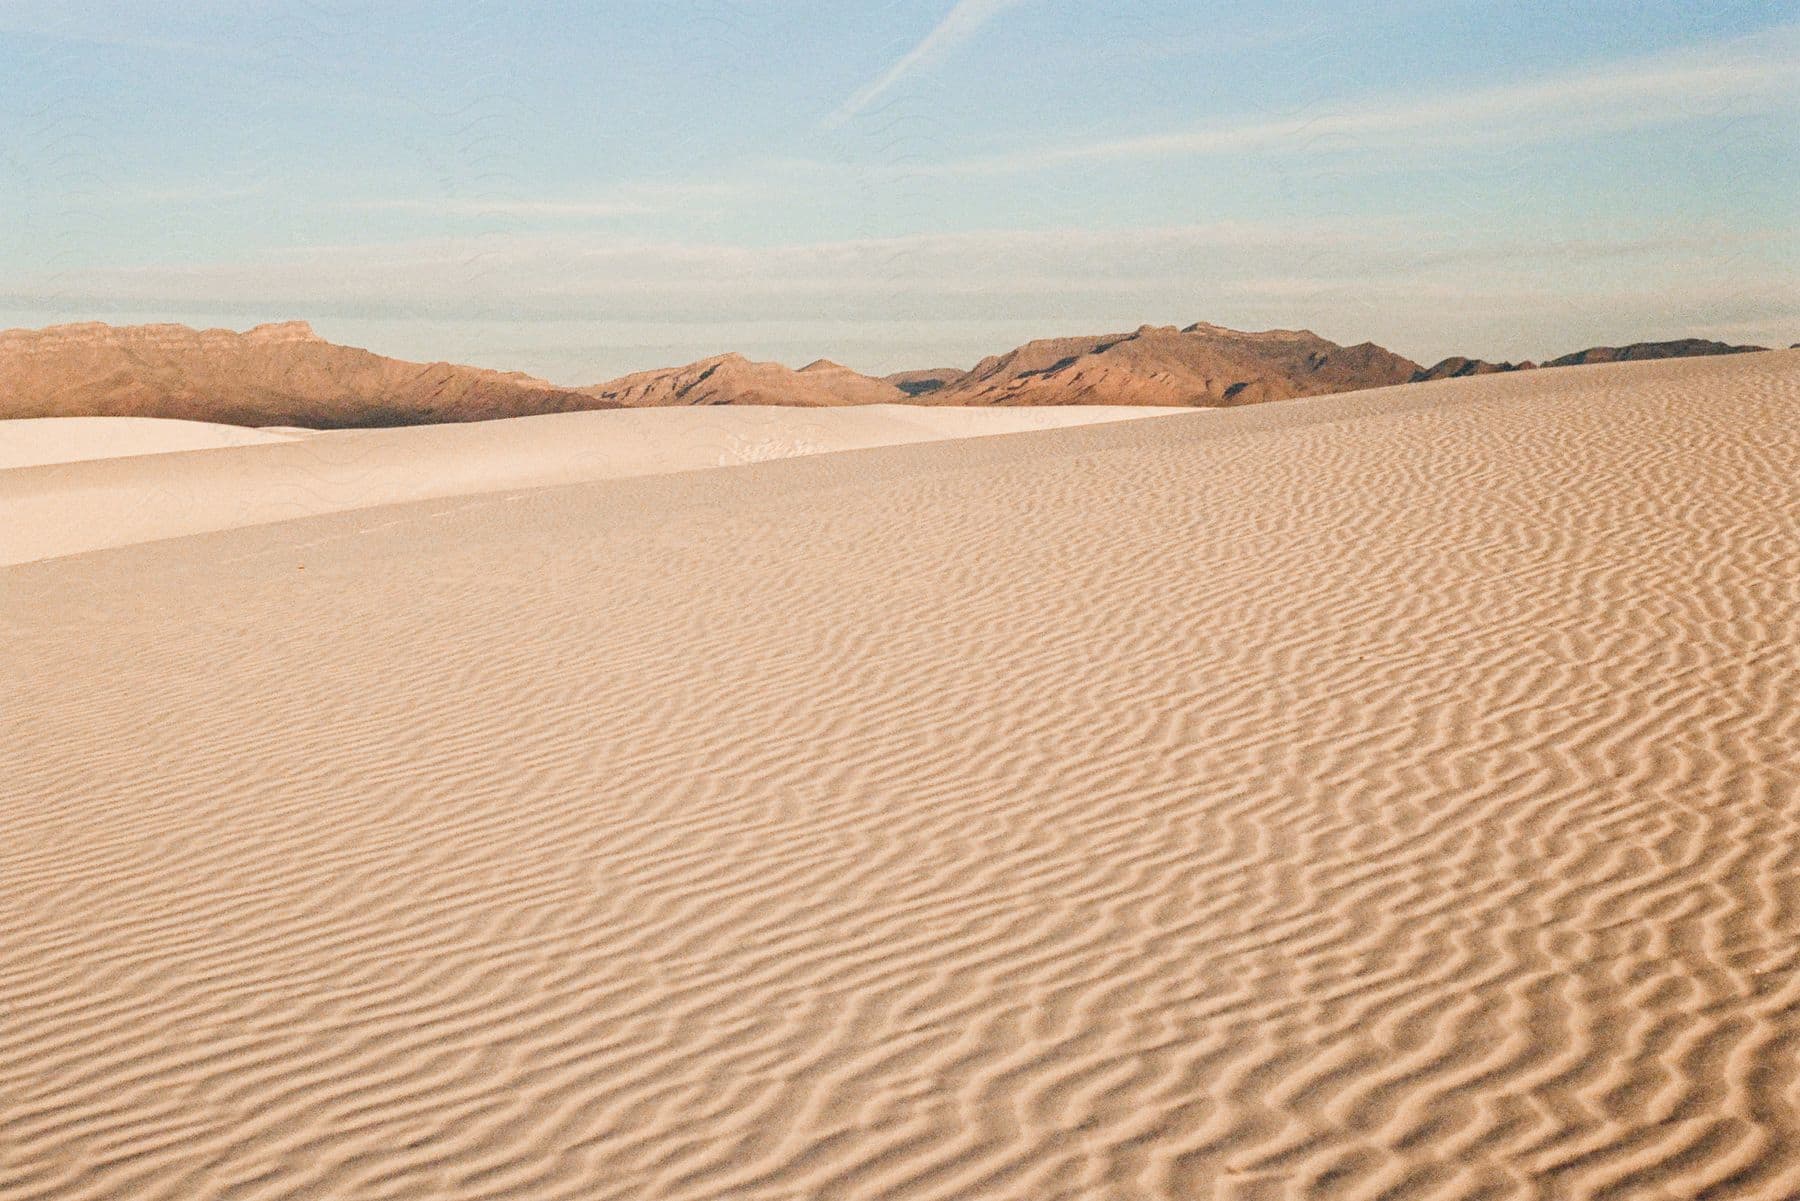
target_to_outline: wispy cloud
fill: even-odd
[[[999,229],[759,246],[640,238],[592,231],[425,238],[401,242],[293,247],[239,262],[63,271],[54,282],[66,298],[265,305],[295,312],[477,313],[492,310],[553,320],[577,314],[617,319],[744,320],[782,314],[845,318],[900,310],[938,315],[1055,312],[1080,298],[1133,297],[1117,311],[1209,318],[1219,300],[1267,292],[1271,280],[1319,293],[1377,288],[1417,288],[1430,283],[1467,290],[1472,276],[1493,286],[1535,284],[1546,271],[1626,276],[1645,268],[1661,280],[1733,273],[1718,265],[1720,247],[1733,247],[1769,264],[1761,274],[1774,274],[1778,249],[1793,244],[1786,231],[1619,231],[1612,237],[1510,239],[1504,229],[1427,230],[1415,219],[1397,215],[1310,221],[1230,221],[1134,229]],[[31,307],[31,281],[24,280],[10,307]]]
[[[341,201],[335,207],[355,212],[388,212],[431,217],[535,220],[608,219],[678,212],[684,215],[714,211],[771,191],[776,185],[766,179],[754,181],[662,182],[638,182],[624,185],[599,195],[572,198],[497,196],[384,197]]]
[[[939,59],[971,38],[990,22],[1007,11],[1028,2],[1028,0],[958,0],[942,20],[920,41],[882,73],[851,97],[826,120],[829,126],[841,125],[866,109],[911,73]]]
[[[948,176],[1003,174],[1096,162],[1277,152],[1457,145],[1499,142],[1529,142],[1655,126],[1686,119],[1733,115],[1780,106],[1800,106],[1800,26],[1789,26],[1751,38],[1520,83],[1395,101],[1323,105],[1278,119],[1202,125],[1179,130],[1041,148],[1019,153],[963,159],[908,169],[907,174]]]
[[[1139,229],[1005,229],[762,245],[652,239],[599,231],[535,232],[419,238],[399,242],[298,246],[234,262],[88,269],[58,273],[55,283],[65,295],[143,301],[167,299],[234,304],[262,301],[297,312],[359,308],[366,312],[472,311],[492,307],[549,317],[572,312],[742,319],[786,308],[818,315],[897,305],[934,310],[963,297],[965,310],[976,313],[999,297],[1031,302],[1078,286],[1097,293],[1186,286],[1195,278],[1243,273],[1270,252],[1313,267],[1356,246],[1367,250],[1390,243],[1402,232],[1398,224],[1360,219],[1309,223],[1233,221]],[[15,293],[12,307],[30,307]]]
[[[405,213],[447,217],[606,218],[641,215],[656,211],[655,207],[645,203],[617,200],[571,201],[547,200],[511,200],[463,198],[387,198],[345,202],[341,207],[352,211]]]
[[[222,204],[265,196],[272,190],[268,184],[254,183],[235,185],[224,183],[213,183],[152,189],[134,193],[122,193],[114,198],[123,203],[142,203],[159,205]]]

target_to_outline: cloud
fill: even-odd
[[[640,215],[656,212],[655,206],[643,202],[616,200],[571,201],[549,200],[540,201],[461,198],[389,198],[345,202],[341,207],[349,210],[368,212],[391,212],[450,217],[606,218]]]
[[[1260,153],[1460,146],[1483,143],[1522,143],[1648,127],[1694,118],[1737,116],[1745,112],[1800,105],[1800,26],[1788,26],[1753,37],[1549,78],[1400,101],[1323,106],[1290,117],[1194,127],[908,168],[908,175],[974,176],[1013,173],[1097,162]]]
[[[1401,237],[1402,226],[1335,220],[1313,223],[1233,221],[1141,229],[996,230],[762,245],[638,238],[595,230],[418,238],[400,242],[293,247],[231,262],[63,270],[49,277],[15,279],[0,308],[113,311],[121,306],[188,311],[206,308],[370,317],[425,316],[473,320],[735,322],[793,319],[854,321],[894,317],[983,319],[1001,312],[1050,323],[1074,306],[1100,304],[1107,311],[1211,315],[1196,292],[1200,280],[1211,290],[1275,264],[1290,272],[1349,271],[1348,253],[1372,254]]]
[[[959,0],[942,20],[918,43],[880,75],[856,93],[828,118],[826,124],[830,126],[842,125],[863,111],[912,72],[941,58],[970,39],[991,21],[1028,0]]]
[[[1652,279],[1668,288],[1772,281],[1791,238],[1784,233],[1689,230],[1684,238],[1653,227],[1573,240],[1541,235],[1523,243],[1505,230],[1430,230],[1399,216],[1293,221],[1232,221],[1133,229],[1004,229],[758,246],[645,239],[590,231],[425,238],[393,243],[297,247],[239,262],[62,271],[52,280],[19,280],[3,307],[216,306],[367,316],[428,315],[473,319],[722,322],[791,319],[859,321],[896,317],[983,320],[999,315],[1055,328],[1065,315],[1096,322],[1109,313],[1138,320],[1232,319],[1250,304],[1277,320],[1306,320],[1321,296],[1345,312],[1434,289],[1462,295]],[[1286,317],[1265,300],[1288,297]],[[1723,249],[1742,252],[1733,266]]]
[[[332,207],[355,212],[390,212],[442,218],[565,219],[606,219],[676,213],[688,215],[716,213],[753,198],[773,194],[779,189],[775,180],[765,178],[754,180],[639,182],[624,185],[603,194],[572,198],[530,198],[507,196],[380,197],[339,201]]]
[[[234,185],[223,183],[161,187],[134,193],[119,193],[112,198],[121,203],[141,203],[162,205],[219,204],[266,196],[272,191],[271,186],[265,183]]]

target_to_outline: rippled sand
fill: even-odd
[[[1794,1198],[1800,1175],[1800,352],[1505,375],[1115,425],[829,454],[757,465],[358,509],[35,562],[1,571],[0,1198]]]

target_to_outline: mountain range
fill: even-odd
[[[328,342],[302,321],[257,326],[246,332],[169,325],[121,326],[89,323],[0,332],[0,418],[104,415],[184,418],[248,426],[365,427],[469,421],[593,409],[682,405],[1123,405],[1230,406],[1477,374],[1532,369],[1536,365],[1453,357],[1428,368],[1370,342],[1345,347],[1305,330],[1238,331],[1202,322],[1182,328],[1145,326],[1129,333],[1039,340],[983,360],[971,369],[937,368],[875,378],[823,359],[797,370],[728,353],[683,366],[641,372],[586,388],[565,388],[531,376],[444,363],[415,364]],[[1548,360],[1544,367],[1752,351],[1763,349],[1689,339],[1594,348]]]
[[[611,403],[525,375],[443,363],[415,364],[328,342],[302,321],[260,325],[244,333],[167,324],[122,327],[92,323],[0,332],[0,418],[42,416],[131,416],[177,418],[248,426],[363,427],[456,422],[611,407]]]

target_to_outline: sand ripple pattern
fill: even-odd
[[[1786,353],[1485,378],[1246,410],[341,514],[25,565],[0,574],[0,1199],[691,1198],[1770,1199],[1800,1197],[1800,363]]]

